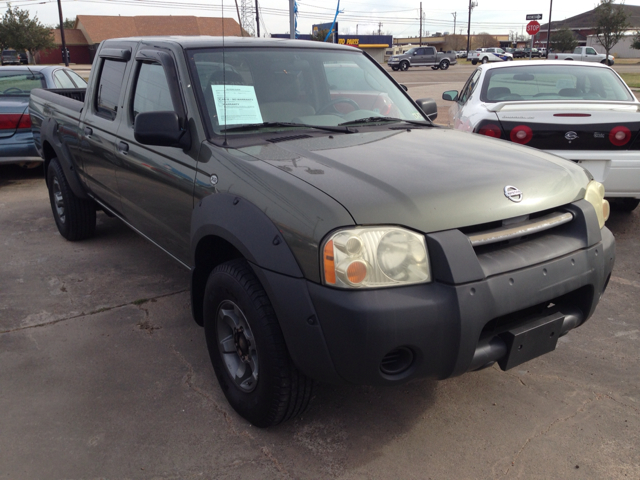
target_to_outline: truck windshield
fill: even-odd
[[[506,101],[574,100],[592,100],[635,101],[632,97],[622,80],[609,68],[594,67],[571,64],[565,65],[558,64],[546,65],[505,67],[489,70],[483,84],[481,95],[482,101],[490,103]]]
[[[210,131],[216,134],[245,132],[254,130],[298,128],[312,126],[331,127],[362,119],[363,124],[379,125],[375,118],[383,116],[388,123],[406,121],[430,123],[397,86],[370,60],[359,51],[340,51],[324,49],[260,48],[227,48],[223,56],[222,49],[201,49],[189,51],[190,66],[200,104]]]
[[[46,88],[46,83],[43,75],[38,72],[7,70],[0,70],[0,95],[5,96],[28,96],[33,88]]]

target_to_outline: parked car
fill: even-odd
[[[523,49],[524,53],[524,58],[530,58],[528,57],[535,58],[541,58],[541,54],[540,52],[537,48],[533,48],[527,47]]]
[[[411,67],[428,66],[435,70],[439,69],[444,70],[448,69],[450,65],[454,65],[458,62],[455,54],[451,53],[437,52],[435,47],[426,46],[424,47],[416,47],[409,50],[406,53],[392,56],[388,61],[388,65],[395,71],[399,70],[406,71]]]
[[[599,53],[592,47],[579,46],[574,49],[574,52],[566,54],[564,53],[555,53],[549,56],[549,59],[554,60],[562,60],[577,61],[594,62],[606,64],[610,66],[614,65],[615,57],[610,54],[607,58],[605,53]],[[605,59],[608,58],[608,61]]]
[[[548,57],[547,56],[547,49],[544,47],[538,49],[539,52],[541,57],[544,58]]]
[[[28,54],[25,52],[19,52],[20,64],[28,64],[29,62],[28,58]]]
[[[614,70],[604,65],[579,62],[545,62],[523,61],[516,64],[484,65],[475,70],[461,91],[444,92],[443,98],[454,102],[450,112],[454,128],[537,148],[575,162],[588,170],[596,180],[604,184],[607,197],[615,200],[614,205],[621,209],[630,211],[637,207],[640,197],[640,120],[639,116],[640,104],[632,92]]]
[[[35,88],[84,88],[87,84],[80,76],[71,70],[64,67],[50,66],[13,66],[0,69],[0,164],[16,163],[26,167],[34,167],[39,165],[43,162],[35,147],[31,127],[31,121],[28,110],[30,91]]]
[[[516,58],[525,58],[525,53],[524,49],[520,48],[516,48],[514,52],[513,53],[513,57]]]
[[[498,62],[509,61],[513,60],[513,55],[507,52],[500,48],[494,47],[488,48],[482,48],[470,53],[466,59],[471,61],[474,66],[479,62],[484,64],[490,62]]]
[[[1,57],[1,63],[4,67],[4,65],[20,65],[20,57],[18,56],[18,52],[14,50],[7,49],[2,51]]]
[[[605,288],[615,260],[615,241],[605,222],[609,210],[601,188],[581,167],[537,151],[437,127],[428,118],[438,110],[433,99],[413,100],[370,56],[352,47],[324,43],[256,38],[188,36],[104,40],[96,52],[89,88],[61,92],[84,94],[83,102],[59,95],[57,90],[33,90],[30,106],[37,147],[45,162],[52,215],[60,234],[68,240],[81,240],[94,234],[97,208],[119,218],[190,270],[192,317],[203,327],[210,358],[223,394],[238,413],[260,428],[273,425],[302,413],[310,402],[314,380],[338,384],[397,385],[422,377],[447,378],[497,364],[507,370],[554,349],[558,338],[584,323],[593,312]],[[212,74],[202,82],[201,65]],[[230,63],[236,71],[213,67]]]
[[[467,52],[466,50],[462,50],[457,52],[459,58],[466,58],[467,56]]]

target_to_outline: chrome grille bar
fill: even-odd
[[[548,215],[514,225],[505,226],[469,235],[467,235],[473,247],[478,246],[491,244],[541,232],[561,225],[570,222],[573,218],[573,214],[568,212],[555,212]]]

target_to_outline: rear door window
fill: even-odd
[[[71,79],[75,84],[77,88],[86,88],[87,86],[87,82],[79,75],[73,71],[71,70],[66,70],[65,72]]]
[[[75,85],[62,69],[58,69],[53,74],[54,82],[57,88],[75,88]]]
[[[102,66],[100,78],[98,82],[98,93],[96,97],[96,111],[98,115],[111,120],[116,118],[121,91],[124,81],[124,75],[126,67],[126,62],[109,59],[105,59]]]

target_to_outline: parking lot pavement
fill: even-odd
[[[99,212],[96,238],[71,244],[60,237],[54,225],[41,172],[0,166],[0,243],[3,253],[0,280],[0,449],[0,478],[39,479],[129,478],[133,479],[248,478],[346,478],[640,478],[640,228],[640,209],[629,215],[613,213],[608,225],[617,237],[617,260],[611,282],[590,322],[560,340],[556,351],[504,373],[496,367],[441,382],[425,380],[394,388],[317,386],[309,411],[296,420],[268,430],[257,430],[233,412],[217,384],[210,365],[202,330],[190,319],[189,273],[117,221]]]

